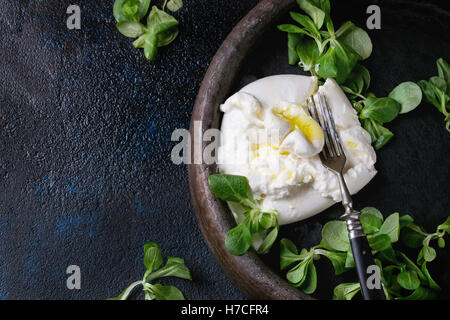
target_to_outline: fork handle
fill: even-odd
[[[346,221],[351,247],[356,269],[360,283],[361,290],[365,300],[385,300],[386,298],[383,290],[381,287],[381,279],[376,279],[375,283],[380,284],[379,288],[369,288],[368,281],[373,272],[378,272],[378,276],[381,276],[381,272],[375,264],[371,249],[359,219],[360,212],[353,209],[353,206],[351,196],[341,172],[337,173],[340,186],[342,198],[342,203],[345,209],[345,213],[340,218]],[[370,268],[375,268],[375,270],[369,269]]]
[[[374,287],[370,288],[368,287],[368,283],[373,281],[368,281],[371,276],[373,272],[378,272],[378,276],[381,276],[380,271],[368,270],[372,266],[376,266],[366,237],[365,235],[350,239],[351,248],[355,263],[356,269],[360,283],[362,293],[365,300],[385,300],[386,298],[382,288],[381,287],[381,280],[377,279],[378,284],[380,284],[379,288]]]
[[[346,210],[344,216],[340,217],[346,221],[349,237],[351,247],[357,273],[359,280],[362,293],[365,300],[385,300],[386,298],[383,290],[381,286],[381,273],[374,261],[373,255],[366,236],[363,230],[359,218],[360,212],[353,209],[351,202],[343,204]],[[371,278],[378,275],[379,279],[373,279]]]

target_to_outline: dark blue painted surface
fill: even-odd
[[[162,49],[155,64],[144,59],[142,51],[133,48],[131,41],[117,32],[112,14],[112,1],[8,1],[2,1],[0,13],[0,151],[0,298],[54,298],[101,299],[116,295],[143,275],[142,246],[146,241],[154,241],[161,245],[164,254],[184,257],[193,274],[194,281],[161,281],[176,284],[189,299],[209,299],[244,298],[240,292],[223,273],[208,250],[196,223],[190,201],[186,167],[173,165],[170,160],[171,134],[175,128],[187,128],[196,93],[210,60],[232,27],[251,9],[257,1],[186,1],[185,7],[174,15],[180,20],[180,35],[173,44]],[[82,274],[82,290],[66,289],[66,267],[71,264],[80,265]],[[66,29],[67,6],[77,3],[82,10],[82,27],[79,31]]]

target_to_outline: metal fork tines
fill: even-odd
[[[329,106],[326,96],[320,93],[317,94],[318,104],[317,108],[316,102],[313,95],[307,100],[308,110],[310,114],[314,119],[322,128],[324,132],[325,146],[321,154],[322,160],[327,160],[331,158],[340,157],[344,157],[344,166],[345,164],[345,156],[336,128],[332,112]],[[334,167],[329,169],[335,170]]]

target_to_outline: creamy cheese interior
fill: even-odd
[[[278,220],[280,224],[287,224],[307,218],[324,210],[341,199],[337,177],[323,166],[318,155],[324,146],[324,135],[319,124],[310,117],[306,105],[307,98],[314,94],[317,102],[317,91],[323,93],[328,99],[347,159],[344,176],[350,192],[354,194],[366,185],[376,174],[375,167],[376,155],[371,143],[370,135],[361,127],[356,112],[341,89],[334,80],[328,79],[323,86],[317,87],[317,78],[297,75],[277,75],[260,79],[246,86],[232,96],[220,107],[224,114],[221,127],[221,140],[218,155],[218,166],[222,173],[247,176],[255,197],[263,209],[276,209],[279,213]],[[231,206],[235,216],[239,220],[239,206]]]

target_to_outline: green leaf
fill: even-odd
[[[336,50],[334,47],[330,47],[319,59],[319,64],[318,75],[322,78],[326,79],[327,78],[336,78],[338,74],[337,60],[336,55]]]
[[[389,236],[392,243],[397,242],[399,238],[399,230],[400,232],[399,223],[399,213],[394,213],[392,214],[386,218],[381,227],[379,232],[385,234]]]
[[[170,15],[159,9],[154,6],[149,14],[147,21],[147,32],[132,44],[137,48],[144,48],[144,52],[147,59],[152,60],[154,59],[156,55],[157,47],[165,46],[173,42],[178,35],[178,21]]]
[[[355,110],[356,110],[358,114],[360,113],[363,107],[363,101],[356,101],[355,100],[351,101],[352,104]],[[345,91],[343,86],[340,87],[342,88],[345,93],[347,91]]]
[[[368,241],[370,246],[372,250],[380,251],[387,250],[391,247],[391,238],[386,234],[379,232],[379,233],[367,236]]]
[[[260,232],[264,230],[260,223],[260,219],[259,217],[263,214],[258,210],[260,209],[253,209],[249,211],[248,212],[248,223],[246,224],[249,229],[251,234],[255,234]],[[245,212],[244,215],[246,214]]]
[[[425,244],[421,250],[421,254],[422,254],[425,261],[429,262],[433,261],[436,257],[436,253],[435,249]]]
[[[364,233],[367,235],[375,233],[379,231],[381,226],[382,226],[383,220],[381,215],[381,218],[377,215],[371,213],[371,211],[366,210],[365,212],[364,209],[361,212],[360,217],[360,221],[362,225]]]
[[[413,223],[414,221],[414,220],[410,215],[406,214],[399,217],[399,223],[400,229],[409,225]]]
[[[447,83],[445,79],[441,77],[432,77],[427,81],[423,80],[418,82],[418,84],[422,90],[425,97],[425,100],[435,106],[445,117],[446,128],[450,133],[450,113],[447,111],[448,107],[448,103],[450,100],[450,88]]]
[[[148,11],[151,0],[115,0],[113,8],[113,14],[117,22],[126,21],[133,21],[137,22],[141,20],[145,16]]]
[[[333,300],[351,300],[360,290],[360,284],[358,283],[342,283],[335,287],[333,291]]]
[[[442,59],[438,59],[437,63],[438,71],[439,76],[431,77],[428,81],[422,80],[417,83],[422,90],[425,97],[425,100],[435,106],[445,117],[445,124],[446,128],[450,133],[450,114],[448,110],[450,98],[450,84],[448,80],[449,76],[448,74],[449,70],[449,67],[446,61]]]
[[[267,229],[278,225],[277,220],[276,214],[266,212],[262,212],[259,216],[259,222],[262,227],[262,228]]]
[[[319,254],[324,256],[328,258],[334,267],[335,275],[338,275],[343,273],[347,270],[346,266],[347,254],[346,252],[335,252],[322,249],[315,249],[315,254]]]
[[[336,55],[338,67],[338,74],[336,77],[336,82],[339,84],[343,84],[349,76],[356,65],[359,57],[357,53],[350,47],[344,43],[337,40],[335,40],[330,43],[336,47]]]
[[[236,255],[241,255],[245,253],[250,247],[252,242],[252,237],[250,231],[247,226],[243,222],[236,227],[230,230],[227,235],[225,242],[226,248],[232,253]]]
[[[417,83],[422,90],[424,97],[425,95],[425,100],[433,105],[442,113],[446,112],[443,108],[442,104],[440,103],[433,86],[430,82],[425,80],[422,80]]]
[[[425,276],[419,267],[410,259],[403,253],[399,251],[397,251],[398,254],[402,259],[405,263],[407,267],[411,270],[416,272],[416,273],[422,281],[426,281],[426,277]]]
[[[438,58],[436,62],[439,77],[440,77],[444,78],[447,82],[448,84],[450,81],[450,66],[447,62],[447,61],[442,58]]]
[[[447,217],[447,218],[444,223],[441,224],[437,227],[438,231],[444,231],[448,233],[450,233],[450,217]]]
[[[311,39],[302,39],[297,45],[296,50],[297,54],[300,59],[300,64],[304,71],[308,71],[315,72],[314,67],[319,61],[319,50],[315,41]]]
[[[153,6],[147,19],[147,28],[151,34],[157,35],[162,32],[169,30],[178,26],[178,21],[174,17],[167,13],[159,9],[155,6]]]
[[[378,261],[379,260],[375,260],[375,261],[377,265],[382,271],[382,279],[384,287],[390,287],[392,286],[392,282],[394,278],[393,272],[400,267],[397,266],[395,265],[389,265],[383,268],[382,267],[381,263],[377,263]]]
[[[355,93],[360,94],[364,91],[367,90],[370,84],[370,75],[368,70],[363,66],[359,64],[356,64],[346,81],[345,86],[351,89],[351,91]]]
[[[162,256],[161,251],[159,247],[156,243],[152,242],[150,242],[144,245],[144,264],[147,270],[147,274],[159,268],[162,263]]]
[[[442,58],[440,58],[436,61],[438,72],[439,77],[445,79],[447,86],[446,94],[449,95],[450,95],[450,65]]]
[[[370,57],[373,48],[371,40],[369,36],[366,31],[354,25],[345,31],[338,39],[351,48],[358,54],[361,60],[364,60]]]
[[[182,8],[183,7],[183,3],[182,0],[169,0],[167,3],[167,7],[171,12],[175,12]]]
[[[369,105],[373,103],[377,98],[375,94],[372,92],[368,92],[366,96],[365,105]]]
[[[350,245],[348,235],[347,227],[345,221],[338,221],[334,220],[328,222],[323,226],[321,234],[322,234],[322,240],[326,245],[328,247],[336,251],[346,252],[350,249]]]
[[[312,36],[309,32],[295,25],[291,24],[280,24],[282,25],[278,25],[277,27],[280,31],[297,34],[304,34],[310,36]]]
[[[299,288],[301,290],[306,294],[310,294],[314,293],[317,287],[317,274],[316,269],[312,260],[311,261],[308,265],[308,269],[306,277],[302,284]]]
[[[421,103],[422,97],[422,92],[420,87],[416,83],[408,81],[409,82],[404,82],[395,87],[389,94],[389,97],[397,101],[401,106],[400,115],[411,111],[417,107]]]
[[[294,12],[290,12],[290,14],[291,18],[301,25],[313,35],[315,39],[321,40],[321,37],[318,29],[314,23],[308,16],[304,15]]]
[[[348,268],[354,268],[355,266],[355,264],[352,252],[351,250],[350,250],[346,252],[346,256],[345,267]]]
[[[289,33],[287,34],[288,44],[288,62],[290,65],[294,65],[298,63],[299,59],[299,57],[297,53],[296,48],[298,44],[301,40],[301,35],[296,33]]]
[[[318,30],[322,27],[324,20],[328,11],[328,16],[329,14],[330,8],[329,1],[321,1],[301,0],[297,0],[297,3],[301,9],[307,13],[312,19],[314,23]]]
[[[327,15],[325,19],[326,19],[326,26],[327,30],[330,35],[334,34],[334,26],[329,15]]]
[[[424,260],[424,254],[422,249],[421,252],[420,250],[416,260],[417,264],[419,264],[419,265],[427,261]]]
[[[144,32],[145,30],[144,26],[140,23],[136,22],[125,21],[121,21],[116,24],[116,26],[119,32],[123,35],[127,37],[134,38],[141,36]]]
[[[440,94],[445,93],[447,90],[447,84],[444,78],[438,77],[439,76],[434,76],[429,79],[429,82],[434,86],[435,90],[438,89],[437,92]]]
[[[174,257],[168,257],[165,266],[156,271],[162,263],[162,255],[159,246],[154,242],[148,242],[143,246],[144,252],[144,262],[146,269],[146,271],[142,280],[134,282],[118,296],[108,300],[126,300],[136,286],[142,285],[146,300],[183,300],[184,298],[182,293],[177,288],[169,286],[163,286],[159,284],[154,285],[147,282],[162,277],[173,276],[191,280],[191,276],[189,270],[185,265],[183,259]]]
[[[175,27],[158,33],[157,38],[157,46],[160,47],[166,46],[175,40],[178,35],[179,31],[177,27]]]
[[[378,251],[377,258],[379,259],[388,262],[396,264],[398,264],[398,261],[397,261],[395,252],[391,245],[388,248],[379,252]]]
[[[404,271],[399,273],[397,277],[397,281],[402,288],[409,290],[413,290],[417,289],[420,285],[420,281],[415,271]]]
[[[131,20],[137,14],[139,7],[139,1],[135,0],[129,0],[131,1],[126,1],[122,6],[122,10],[125,16],[129,17]]]
[[[146,33],[145,36],[143,44],[144,54],[147,60],[153,60],[156,56],[157,50],[157,36],[152,33]]]
[[[366,99],[366,105],[360,113],[360,117],[363,119],[370,119],[374,120],[380,124],[385,124],[383,123],[389,122],[396,118],[400,111],[401,105],[397,101],[393,99],[388,97],[382,98],[376,98],[372,100],[370,104],[368,104]]]
[[[183,295],[181,291],[175,287],[173,286],[166,286],[158,284],[154,284],[154,285],[150,284],[149,287],[151,291],[154,295],[156,300],[185,300]]]
[[[230,175],[222,174],[213,174],[208,177],[209,186],[213,194],[217,197],[223,200],[227,201],[238,202],[242,202],[247,199],[250,191],[249,183],[247,178],[243,176]]]
[[[432,289],[437,290],[441,290],[440,286],[433,280],[427,268],[426,263],[425,261],[422,265],[422,271],[426,278],[428,282],[428,286]]]
[[[378,150],[384,146],[393,136],[393,133],[389,130],[376,122],[370,119],[364,119],[363,122],[364,129],[368,131],[371,136],[372,142],[374,145],[376,150]]]
[[[286,277],[288,281],[297,287],[301,286],[304,281],[305,281],[308,270],[308,266],[311,261],[311,259],[309,258],[302,261],[296,266],[287,272]]]
[[[153,280],[159,278],[171,276],[189,280],[192,280],[192,278],[189,270],[185,264],[184,259],[175,257],[168,257],[165,265],[160,269],[150,274],[148,278],[149,280]]]
[[[422,243],[425,238],[425,236],[424,236],[415,230],[410,228],[411,227],[405,227],[405,228],[401,230],[400,238],[403,244],[411,248],[418,248],[422,246]],[[415,227],[419,228],[418,226]]]
[[[144,48],[145,40],[148,35],[149,34],[143,34],[134,41],[133,42],[133,46],[136,48]]]
[[[286,268],[296,262],[302,260],[303,256],[299,255],[296,247],[294,243],[288,239],[284,238],[280,240],[280,269],[282,270]]]
[[[361,215],[365,214],[363,215],[369,214],[374,216],[382,221],[383,221],[384,218],[381,212],[377,209],[373,207],[364,207],[361,211]]]
[[[266,236],[263,241],[261,245],[258,249],[257,253],[259,254],[263,254],[270,250],[278,235],[278,223]]]
[[[410,296],[398,298],[401,300],[431,300],[435,299],[436,295],[437,294],[433,291],[427,288],[420,286],[415,290],[409,295]]]
[[[437,240],[439,248],[445,248],[445,242],[444,238],[438,238],[438,242]]]
[[[319,65],[318,75],[323,78],[334,78],[338,84],[343,84],[346,80],[355,66],[359,56],[357,54],[354,50],[342,43],[337,40],[332,40],[328,49],[327,52],[320,57],[319,61],[320,67]]]

